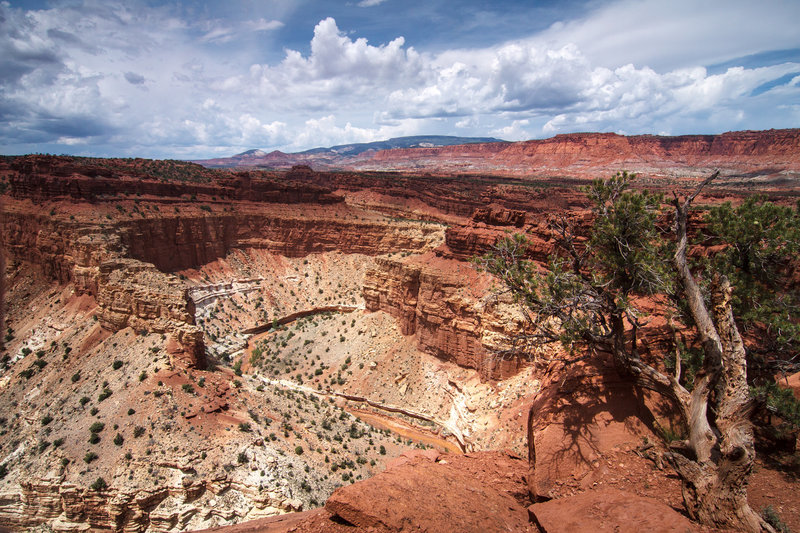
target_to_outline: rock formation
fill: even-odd
[[[507,336],[520,328],[520,314],[511,300],[493,291],[492,280],[467,263],[510,232],[524,231],[530,238],[528,258],[543,264],[554,249],[554,222],[567,222],[585,236],[591,220],[579,185],[619,167],[654,171],[645,184],[664,191],[693,185],[692,170],[721,164],[729,178],[712,191],[715,201],[735,198],[748,186],[740,176],[757,176],[766,191],[776,194],[796,181],[798,130],[668,138],[581,134],[539,141],[363,153],[351,169],[416,168],[413,174],[344,171],[323,173],[306,166],[284,172],[210,170],[189,163],[37,156],[0,159],[0,178],[3,182],[1,243],[6,251],[10,314],[0,382],[0,526],[21,530],[45,524],[55,530],[180,531],[266,518],[231,531],[401,531],[419,528],[470,531],[559,531],[561,527],[628,527],[656,509],[662,527],[692,528],[673,510],[680,507],[680,487],[657,465],[658,427],[670,424],[672,414],[653,397],[631,389],[601,355],[570,366],[554,361],[536,366],[519,357],[499,357]],[[653,319],[642,332],[648,339],[641,356],[658,362],[670,341],[663,320]],[[274,515],[325,505],[312,512],[278,520]],[[424,175],[426,168],[444,168],[448,177]],[[291,163],[291,154],[270,154],[271,160]],[[506,176],[464,175],[465,170]]]
[[[389,149],[352,155],[316,157],[308,154],[285,154],[279,159],[268,156],[241,161],[237,159],[208,161],[213,166],[261,166],[269,168],[288,168],[296,164],[312,165],[316,170],[343,169],[362,171],[390,171],[421,174],[434,173],[438,175],[480,173],[510,176],[575,176],[584,178],[602,176],[621,169],[674,178],[704,173],[708,169],[721,168],[724,175],[753,178],[759,176],[775,181],[796,180],[800,165],[797,155],[800,147],[800,129],[728,132],[718,135],[657,136],[653,135],[623,136],[612,133],[582,133],[564,134],[546,139],[507,143],[466,144],[449,146]]]
[[[397,318],[402,335],[414,335],[420,350],[463,367],[477,370],[483,379],[496,380],[505,378],[516,373],[525,362],[515,358],[507,359],[497,357],[494,352],[500,345],[499,340],[519,328],[519,320],[509,302],[502,302],[488,294],[488,279],[480,279],[471,267],[455,261],[424,257],[411,261],[381,258],[376,261],[376,267],[368,271],[364,283],[364,298],[367,311],[384,311]]]

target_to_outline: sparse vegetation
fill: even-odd
[[[107,488],[108,487],[107,483],[102,477],[98,477],[90,486],[91,489],[97,491],[101,491]]]

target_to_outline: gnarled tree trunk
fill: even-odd
[[[684,453],[672,452],[666,458],[682,477],[684,503],[691,516],[705,524],[753,532],[774,530],[749,506],[747,499],[747,484],[752,471],[755,454],[752,429],[749,421],[750,401],[746,377],[745,349],[734,320],[731,305],[731,286],[725,277],[714,279],[712,295],[713,316],[708,310],[699,287],[687,265],[686,256],[687,239],[686,226],[688,210],[692,201],[704,186],[716,177],[716,173],[704,181],[682,204],[676,200],[676,232],[678,241],[674,261],[682,288],[705,353],[704,367],[690,395],[682,394],[676,395],[689,428],[689,439],[683,445]],[[673,388],[677,393],[679,386],[674,378]]]

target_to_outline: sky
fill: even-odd
[[[426,134],[494,137],[514,141],[582,131],[670,135],[719,133],[738,130],[800,127],[800,0],[341,0],[231,0],[221,1],[89,0],[0,1],[0,154],[45,153],[102,156],[194,159],[227,156],[253,148],[294,152],[316,147]]]

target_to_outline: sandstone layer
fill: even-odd
[[[300,164],[309,165],[317,169],[347,169],[361,171],[398,171],[407,173],[464,174],[484,173],[511,176],[558,176],[597,177],[625,169],[650,175],[679,178],[720,168],[725,176],[751,179],[791,188],[800,170],[800,129],[728,132],[718,135],[657,136],[653,135],[624,136],[611,133],[579,133],[558,135],[552,138],[508,143],[492,143],[370,151],[354,156],[316,156],[312,154],[283,154],[277,159],[273,157],[208,161],[213,166],[285,168]]]

